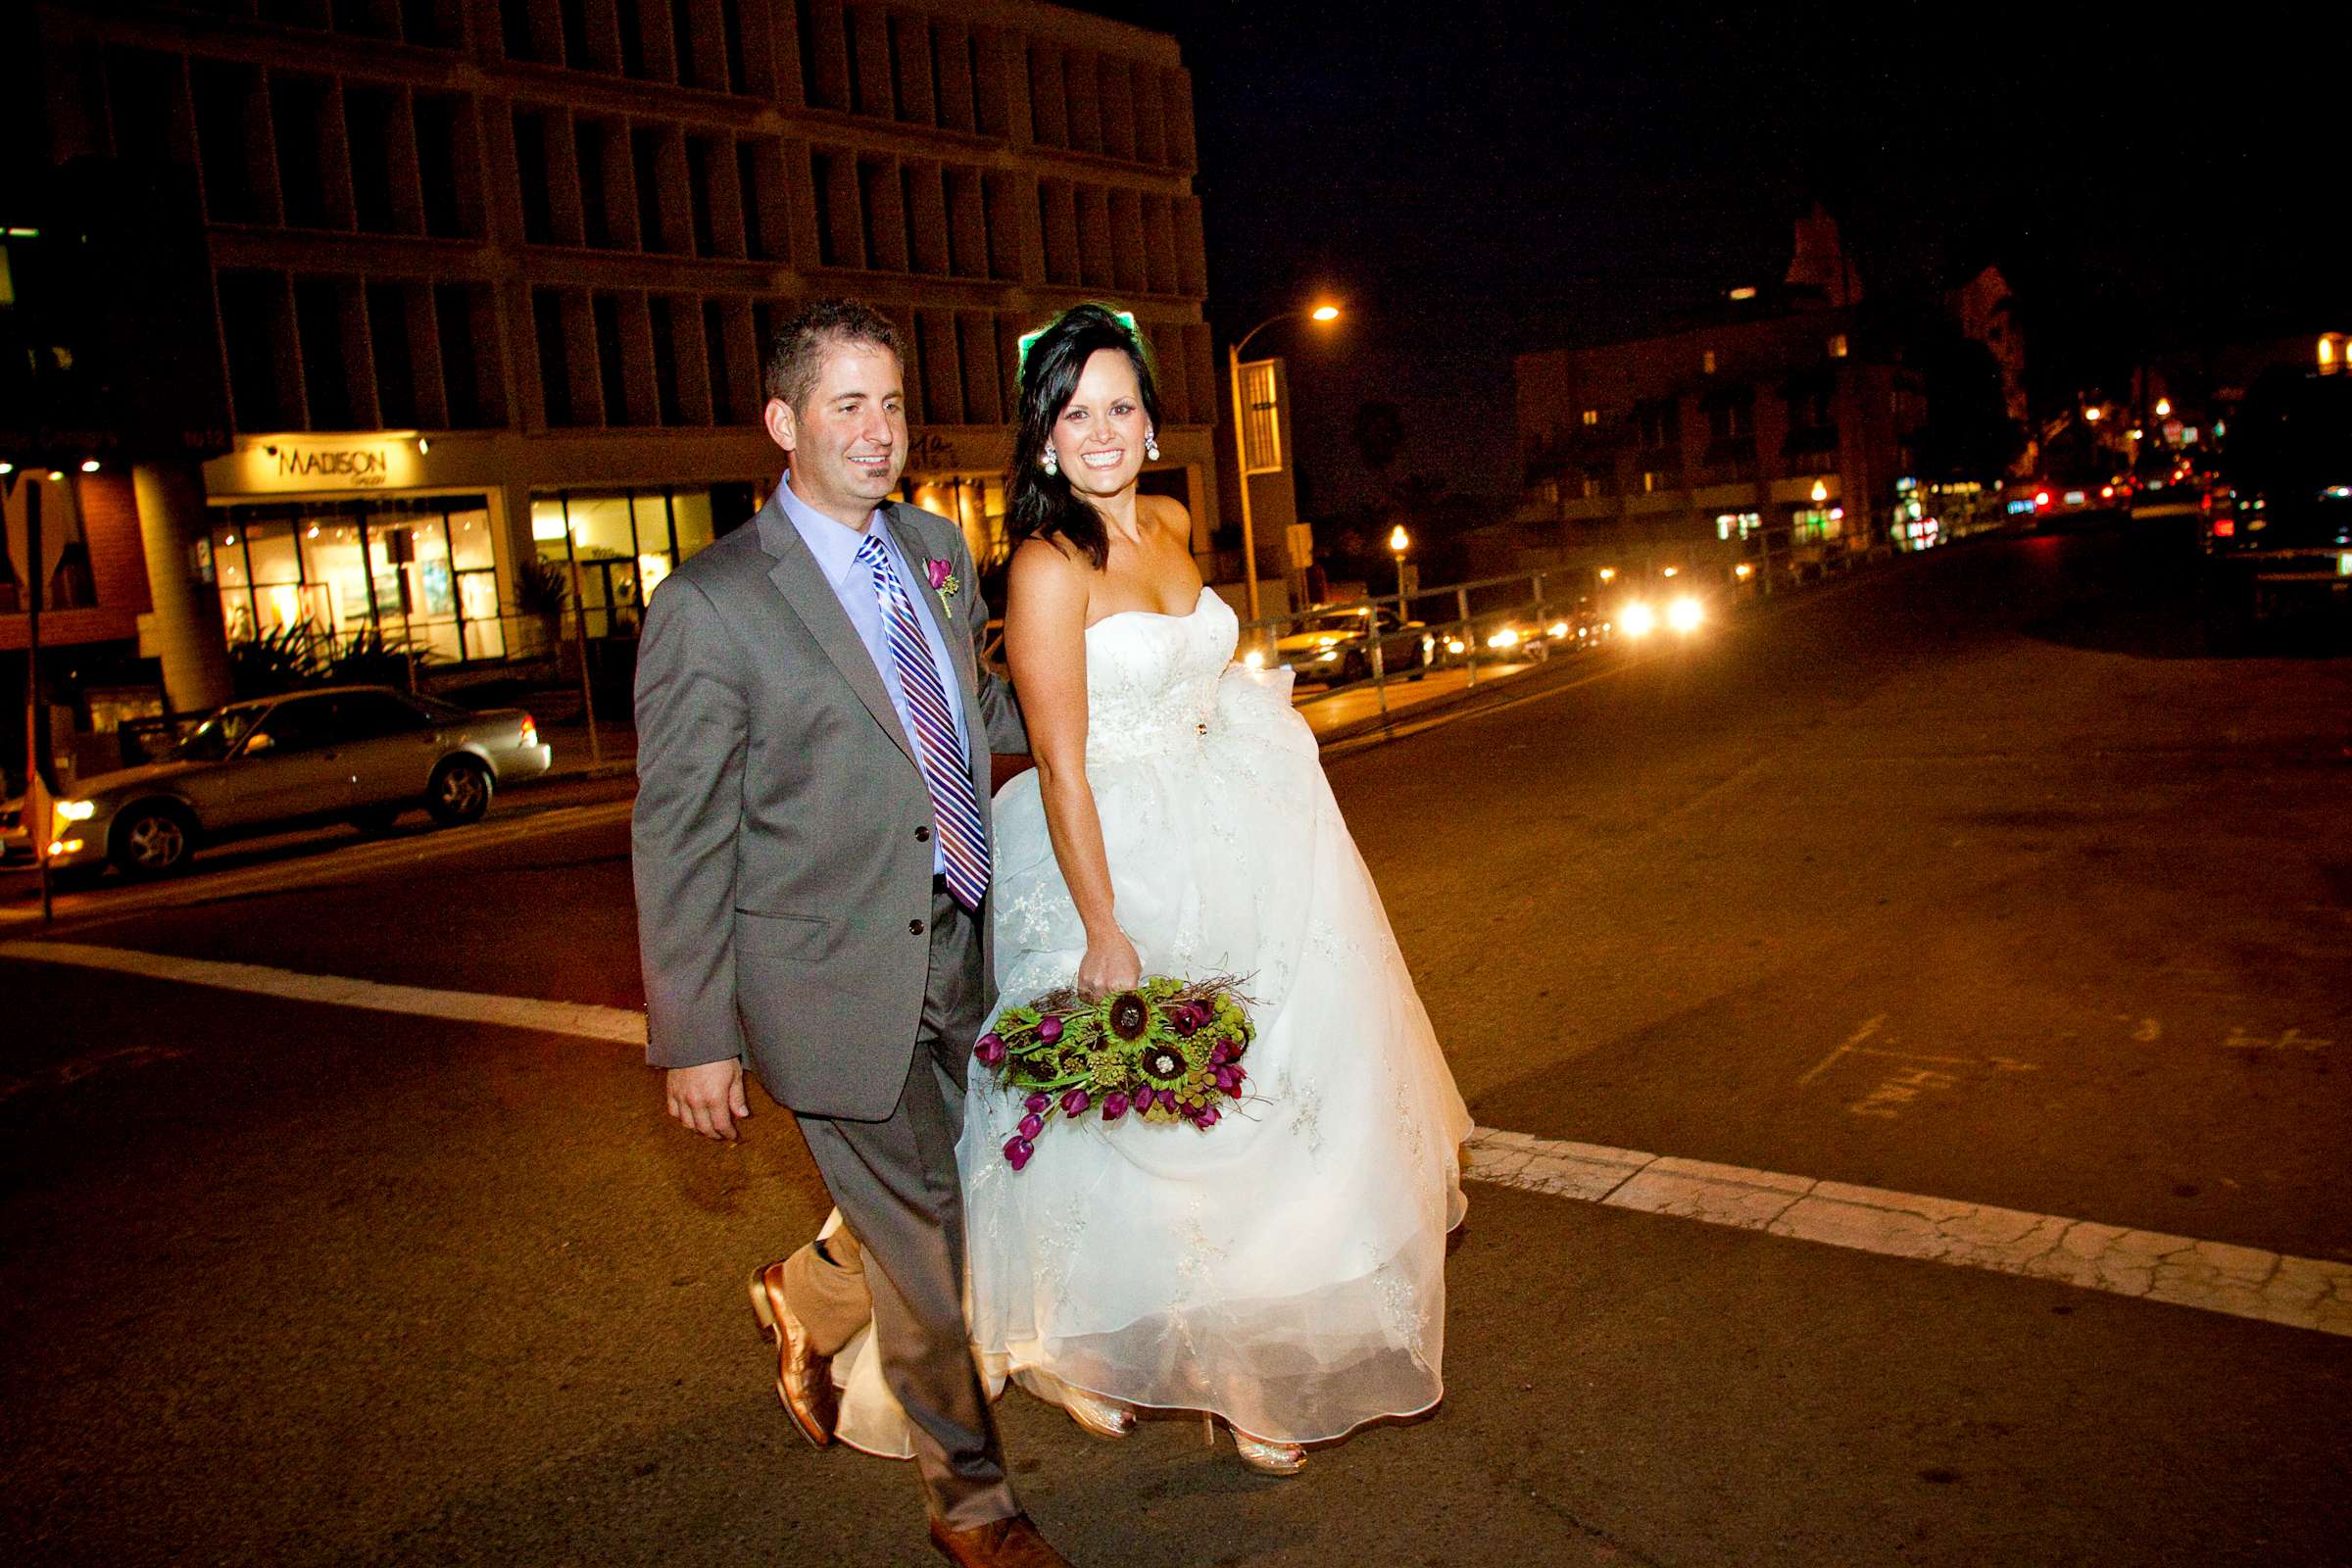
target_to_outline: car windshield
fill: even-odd
[[[178,760],[196,761],[218,761],[225,760],[261,715],[264,710],[257,707],[224,709],[207,718],[192,732],[180,741],[173,754]]]

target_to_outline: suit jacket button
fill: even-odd
[[[920,936],[925,932],[925,922],[920,919],[909,920],[909,934]]]
[[[918,843],[928,843],[932,836],[932,830],[928,825],[917,827],[914,833],[914,837]]]

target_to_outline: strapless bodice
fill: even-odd
[[[1204,585],[1191,612],[1176,616],[1147,612],[1124,612],[1103,617],[1087,628],[1088,764],[1131,760],[1197,745],[1215,713],[1219,677],[1231,661],[1238,640],[1238,620],[1224,601]]]

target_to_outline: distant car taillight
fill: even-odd
[[[534,746],[539,743],[536,725],[532,716],[526,712],[522,716],[520,722],[520,743],[525,746]]]
[[[2211,525],[2211,532],[2214,537],[2225,538],[2234,536],[2234,518],[2215,518]]]

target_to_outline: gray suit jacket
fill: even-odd
[[[671,1068],[745,1056],[776,1099],[800,1114],[877,1122],[891,1115],[910,1066],[925,997],[933,882],[933,808],[912,749],[874,662],[794,525],[773,497],[754,520],[682,564],[650,598],[635,676],[640,784],[633,817],[633,863],[652,1064]],[[943,516],[892,502],[883,520],[917,574],[908,590],[926,601],[959,677],[972,778],[985,820],[990,806],[990,753],[1028,750],[1010,688],[977,659],[988,616],[960,529]],[[920,578],[925,559],[949,560],[961,587],[948,615]],[[985,902],[978,918],[988,964],[991,916]]]

